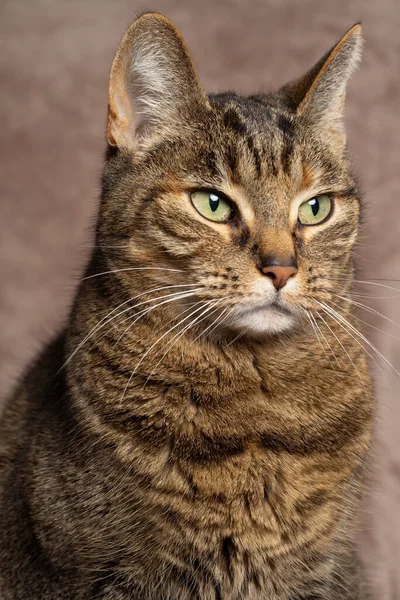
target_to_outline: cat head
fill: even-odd
[[[358,192],[346,156],[342,117],[346,84],[359,59],[362,42],[360,25],[355,25],[308,73],[274,93],[244,97],[231,93],[206,96],[199,81],[183,39],[172,23],[159,14],[146,13],[133,22],[121,42],[111,69],[109,94],[108,149],[103,180],[103,193],[97,236],[108,268],[115,271],[118,287],[131,296],[154,289],[158,298],[164,297],[162,310],[168,312],[185,309],[189,322],[256,335],[274,334],[294,328],[320,307],[318,302],[335,301],[351,284],[353,271],[352,250],[358,231],[360,207]]]

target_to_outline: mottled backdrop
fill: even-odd
[[[232,88],[244,93],[275,88],[308,67],[355,21],[362,19],[366,38],[364,61],[349,85],[347,115],[350,148],[366,194],[368,218],[359,252],[360,278],[374,283],[361,289],[359,300],[387,316],[387,320],[363,308],[358,316],[374,326],[365,330],[381,354],[400,371],[400,345],[396,321],[400,321],[400,295],[380,285],[400,287],[400,282],[382,281],[383,277],[400,280],[400,12],[397,0],[183,0],[154,0],[150,6],[133,0],[0,0],[0,396],[6,397],[24,366],[63,321],[90,248],[90,227],[96,207],[104,143],[108,69],[122,33],[137,12],[146,9],[158,10],[172,19],[184,34],[206,89],[212,92]],[[377,428],[369,491],[360,528],[360,542],[379,600],[400,600],[400,376],[391,374],[387,363],[377,356],[376,376],[378,403]]]

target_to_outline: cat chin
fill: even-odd
[[[271,305],[236,314],[232,320],[231,324],[237,331],[242,331],[247,335],[259,336],[266,335],[274,335],[293,329],[297,322],[295,316],[286,310],[282,310],[276,306]]]

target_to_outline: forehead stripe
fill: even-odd
[[[252,153],[256,171],[258,177],[260,177],[262,173],[262,164],[259,151],[255,146],[254,141],[251,135],[249,135],[246,139],[247,144],[250,151]]]
[[[284,141],[281,157],[282,168],[285,174],[289,174],[290,170],[290,160],[293,153],[294,145],[295,132],[293,123],[284,115],[280,114],[277,118],[277,125],[283,134],[283,143]]]
[[[235,134],[242,135],[247,135],[247,128],[245,124],[241,119],[240,115],[231,107],[224,114],[224,125],[229,129],[233,130]]]

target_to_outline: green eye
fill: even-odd
[[[194,206],[199,213],[205,218],[215,222],[226,222],[231,216],[233,211],[232,204],[218,193],[213,191],[200,190],[191,193],[191,199]]]
[[[301,204],[298,213],[298,218],[301,224],[306,225],[315,225],[320,223],[326,219],[330,214],[332,205],[332,201],[328,195],[319,195]]]

